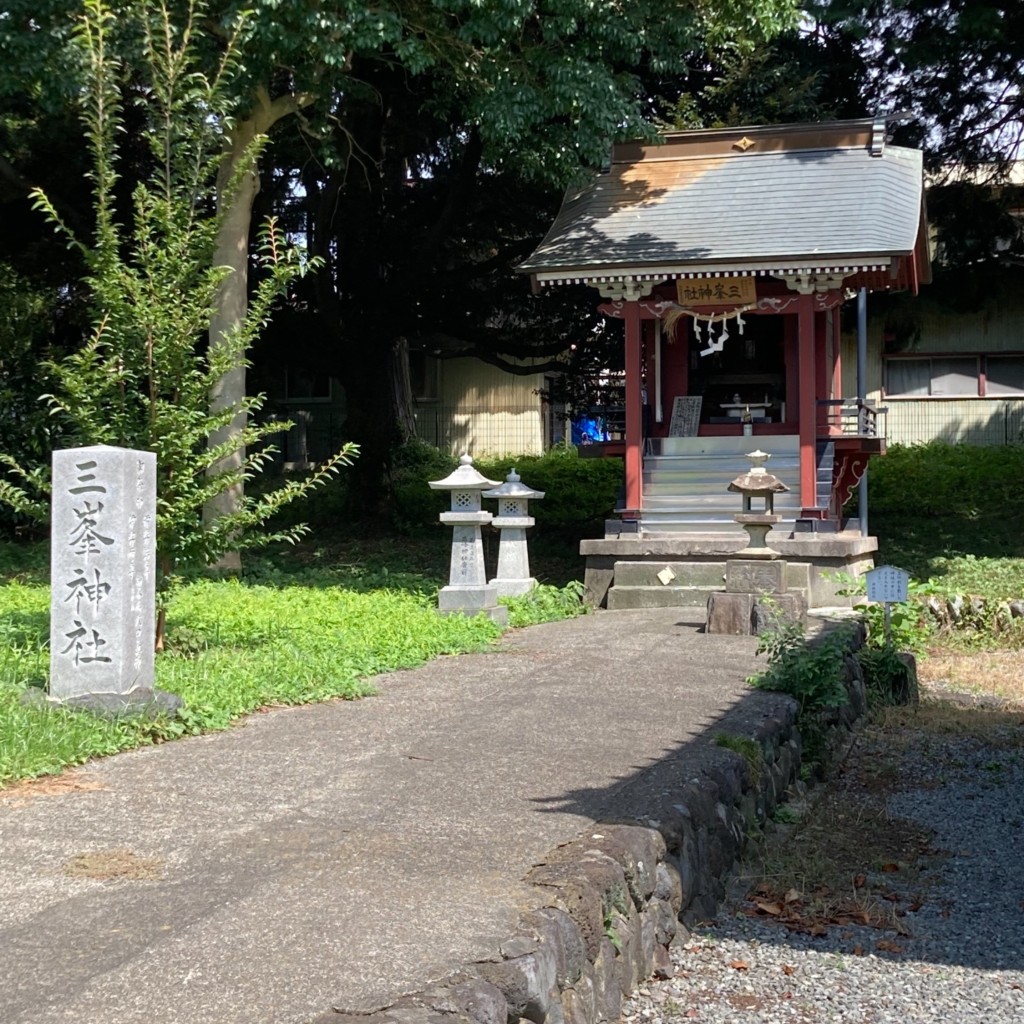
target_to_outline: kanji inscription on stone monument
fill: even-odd
[[[124,694],[152,691],[155,588],[155,497],[156,459],[154,453],[104,446],[54,451],[51,556],[51,646],[50,697],[63,701],[93,694]]]

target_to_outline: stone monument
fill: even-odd
[[[767,534],[782,517],[774,513],[774,494],[788,491],[788,487],[763,467],[770,454],[757,450],[745,456],[753,463],[751,469],[728,484],[728,490],[742,495],[742,510],[733,517],[748,534],[748,545],[726,561],[726,591],[711,594],[708,601],[706,632],[734,635],[758,635],[776,621],[803,621],[807,611],[802,595],[787,592],[786,579],[787,564],[767,543]],[[764,501],[759,511],[751,506],[754,498]]]
[[[156,486],[156,454],[106,445],[54,451],[52,459],[51,613],[49,702],[111,714],[174,711],[181,705],[180,698],[154,690]]]
[[[491,525],[500,531],[497,576],[489,582],[496,587],[499,596],[521,596],[537,586],[537,582],[530,574],[526,530],[534,525],[535,519],[528,515],[528,501],[542,499],[545,494],[525,486],[514,468],[507,476],[506,482],[495,488],[483,492],[483,497],[498,499],[498,514],[493,517]]]
[[[497,487],[499,482],[486,479],[474,468],[472,458],[464,453],[457,469],[444,479],[429,482],[430,489],[451,491],[451,511],[440,514],[440,522],[453,527],[449,584],[439,591],[438,606],[443,615],[455,612],[471,615],[485,613],[495,622],[506,624],[509,610],[497,604],[498,592],[495,586],[487,583],[481,529],[492,521],[492,513],[481,510],[481,494],[485,487]]]

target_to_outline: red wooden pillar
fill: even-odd
[[[843,395],[841,344],[841,319],[837,308],[831,312],[830,318],[832,331],[833,363],[832,385],[830,398],[841,399]]]
[[[642,502],[642,416],[641,377],[641,326],[639,306],[636,301],[627,301],[624,308],[625,334],[625,508],[627,512],[639,512]]]
[[[816,358],[816,397],[822,399],[830,398],[833,367],[832,359],[833,355],[831,329],[831,325],[826,314],[815,314]],[[828,433],[830,407],[826,405],[816,405],[816,418],[820,433]]]
[[[806,514],[817,507],[816,484],[816,443],[817,425],[815,340],[815,316],[812,295],[799,295],[798,311],[799,397],[798,402],[799,430],[800,502]]]

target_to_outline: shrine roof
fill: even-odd
[[[629,273],[637,278],[703,276],[724,273],[797,273],[808,270],[888,270],[924,239],[922,152],[888,144],[884,119],[664,134],[661,144],[629,143],[615,146],[610,169],[579,190],[569,192],[546,238],[518,269],[541,283],[600,280]]]

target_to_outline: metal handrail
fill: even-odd
[[[876,438],[880,436],[877,417],[888,412],[887,407],[879,407],[874,401],[855,398],[819,399],[817,405],[827,410],[824,424],[819,424],[822,434]]]

